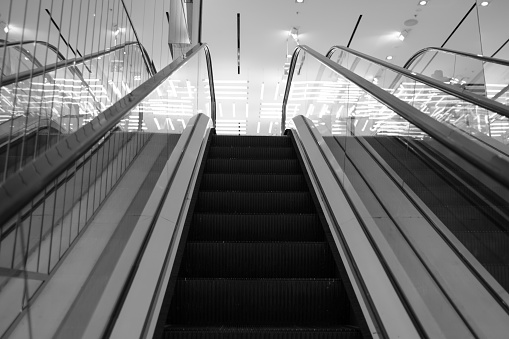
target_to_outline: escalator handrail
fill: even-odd
[[[0,48],[9,47],[14,47],[23,45],[28,44],[38,44],[43,45],[45,46],[56,54],[60,60],[65,60],[66,58],[60,52],[57,47],[50,43],[45,41],[37,40],[28,40],[26,41],[21,41],[23,42],[18,41],[10,42],[4,42],[1,46],[0,44]]]
[[[37,40],[16,41],[12,42],[5,42],[5,40],[0,40],[0,42],[3,42],[3,45],[0,45],[0,48],[4,47],[19,46],[32,43],[44,45],[49,49],[56,53],[58,57],[62,60],[66,59],[59,51],[57,47],[50,43],[45,41]],[[150,58],[148,52],[142,44],[138,42],[131,42],[135,44],[137,43],[142,50],[143,59],[148,72],[152,76],[156,74],[157,72],[152,60]]]
[[[403,67],[404,68],[408,69],[413,62],[420,56],[430,51],[442,52],[444,53],[458,55],[479,60],[483,62],[497,64],[509,67],[509,61],[507,60],[496,58],[479,55],[474,54],[460,51],[437,47],[428,47],[418,51],[407,60]]]
[[[30,58],[33,64],[40,68],[44,69],[45,66],[33,55],[27,50],[20,46],[25,44],[34,43],[45,45],[46,47],[54,52],[61,61],[66,59],[58,50],[55,46],[46,42],[37,40],[28,40],[24,41],[7,42],[0,46],[0,48],[5,47],[12,47],[16,48],[28,58]],[[94,102],[94,104],[99,112],[101,111],[100,107],[100,103],[97,99],[90,86],[86,81],[83,76],[80,70],[76,67],[69,67],[69,71],[80,79],[82,83],[87,89]],[[50,69],[44,72],[45,75],[48,72],[52,71],[55,69]],[[16,82],[25,80],[23,79],[18,79]],[[0,80],[2,80],[1,76]],[[19,72],[18,75],[19,78]]]
[[[21,137],[31,134],[33,132],[46,128],[52,128],[59,133],[66,133],[67,129],[54,120],[46,117],[41,117],[37,120],[31,122],[25,126],[20,126],[20,128],[11,132],[11,139],[7,136],[0,134],[0,149],[10,142],[14,142]],[[19,116],[13,119],[27,119],[23,116]],[[3,123],[9,123],[12,121],[10,120]]]
[[[287,83],[283,101],[281,126],[285,129],[286,113],[286,108],[289,97],[292,81],[298,59],[299,53],[303,50],[323,65],[347,79],[363,90],[369,93],[378,101],[389,108],[395,113],[419,128],[438,141],[470,162],[490,175],[506,187],[509,187],[509,177],[507,177],[507,172],[509,168],[509,158],[506,157],[485,146],[480,143],[474,141],[462,132],[453,129],[430,117],[416,108],[401,100],[369,81],[340,65],[334,62],[325,56],[305,45],[299,45],[294,50],[289,70]]]
[[[185,54],[175,59],[168,65],[152,77],[121,99],[101,113],[95,118],[72,134],[60,141],[45,153],[16,173],[10,176],[0,187],[0,227],[16,214],[19,210],[28,204],[36,195],[57,178],[67,168],[86,153],[92,146],[96,144],[111,130],[117,125],[124,116],[192,58],[202,50],[206,50],[205,57],[211,59],[207,44],[197,44]],[[211,89],[211,116],[215,116],[215,102],[214,91]],[[213,87],[212,69],[209,69],[209,87]],[[211,60],[206,60],[208,65],[212,65]]]
[[[404,76],[434,88],[465,101],[486,109],[490,111],[509,118],[509,107],[499,102],[492,100],[480,95],[467,91],[461,90],[453,86],[423,75],[410,71],[407,69],[373,57],[343,46],[332,46],[326,54],[326,57],[330,59],[335,51],[340,50],[347,52],[389,69],[399,74],[398,75],[390,87],[393,88],[399,77]]]
[[[136,42],[128,42],[121,44],[105,50],[89,54],[83,57],[76,58],[72,59],[63,60],[49,65],[45,65],[41,67],[31,70],[24,71],[19,73],[3,77],[1,82],[0,87],[3,87],[18,82],[30,79],[62,68],[74,66],[99,57],[116,51],[124,48],[131,45],[140,45]],[[152,73],[151,68],[146,65],[150,74]]]

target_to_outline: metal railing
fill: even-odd
[[[495,101],[479,95],[466,91],[461,90],[455,87],[434,79],[410,71],[405,67],[403,68],[382,60],[373,57],[368,55],[343,46],[332,46],[326,54],[326,57],[330,59],[333,54],[337,51],[344,51],[398,73],[399,74],[393,81],[389,88],[390,89],[394,89],[399,80],[403,76],[409,78],[458,98],[506,117],[509,117],[509,109],[507,106]]]
[[[128,42],[109,49],[78,58],[58,61],[50,65],[45,65],[2,77],[0,86],[4,99],[0,104],[2,111],[8,112],[7,118],[11,125],[11,130],[14,134],[14,120],[23,117],[27,127],[29,120],[53,120],[62,127],[58,132],[58,139],[65,137],[70,132],[75,131],[81,126],[85,124],[100,112],[129,92],[131,87],[137,86],[137,82],[145,79],[154,71],[147,67],[146,72],[141,72],[142,66],[135,60],[141,59],[136,51],[142,52],[137,42]],[[101,58],[117,62],[119,52],[123,61],[130,61],[132,66],[114,73],[113,78],[109,76],[110,71],[104,69],[104,61],[101,66]],[[7,179],[7,173],[12,173],[13,159],[10,155],[10,143],[6,144],[7,151],[4,152],[0,182]],[[21,152],[15,156],[22,158],[30,157],[35,158],[36,154],[27,153],[24,139]],[[25,130],[23,139],[28,138],[30,133],[37,133],[35,143],[38,144],[42,137],[37,130]],[[79,64],[84,66],[85,73],[79,70]],[[19,46],[12,42],[3,46]],[[66,73],[67,68],[71,74]],[[18,164],[25,163],[21,160]]]
[[[291,91],[292,81],[299,55],[303,51],[310,55],[324,66],[337,73],[363,90],[369,93],[378,101],[390,109],[395,113],[411,123],[456,153],[460,155],[495,178],[506,187],[509,187],[509,179],[506,174],[509,168],[509,158],[478,142],[473,141],[470,137],[460,131],[457,131],[434,119],[407,103],[398,99],[394,96],[373,83],[366,80],[360,76],[330,60],[328,57],[324,56],[305,45],[300,45],[295,50],[292,56],[286,88],[283,101],[282,120],[282,130],[286,125],[286,109]]]
[[[444,48],[436,47],[428,47],[423,49],[422,49],[417,52],[408,59],[405,63],[403,67],[404,68],[408,69],[415,60],[420,56],[428,52],[433,51],[447,53],[454,55],[458,55],[478,60],[485,62],[497,64],[509,67],[509,61],[502,59],[490,57],[459,51]]]
[[[37,40],[27,40],[25,41],[17,41],[5,42],[5,40],[1,46],[0,44],[0,48],[11,47],[16,47],[20,48],[24,45],[31,44],[41,45],[54,52],[60,60],[64,60],[66,59],[64,55],[57,49],[57,47],[50,43],[45,41]]]
[[[56,268],[88,224],[108,195],[136,157],[150,139],[151,134],[140,128],[132,132],[121,131],[118,127],[126,123],[125,117],[143,104],[147,97],[174,76],[192,60],[196,60],[199,54],[205,58],[210,89],[211,116],[215,119],[215,99],[213,87],[212,63],[207,45],[203,44],[196,46],[167,66],[100,114],[90,122],[55,145],[33,161],[11,176],[0,187],[0,272],[0,287],[16,283],[11,277],[24,277],[42,283],[49,279],[52,271]],[[13,310],[1,310],[5,314],[12,313],[13,319],[26,309],[35,291],[19,297],[22,307],[12,305]],[[140,114],[140,126],[143,118]]]
[[[0,83],[0,88],[14,83],[31,79],[31,78],[43,75],[46,73],[58,70],[66,67],[79,65],[91,60],[101,57],[119,50],[131,45],[137,45],[139,46],[137,42],[127,42],[108,49],[90,54],[86,56],[72,59],[64,59],[58,62],[31,70],[29,70],[15,74],[4,77]],[[152,70],[147,64],[147,71],[151,74]]]
[[[471,61],[475,60],[479,61],[477,75],[473,76],[471,81],[482,80],[485,93],[484,94],[494,100],[498,100],[509,91],[509,85],[506,80],[502,84],[496,82],[504,79],[497,79],[497,77],[504,73],[504,68],[509,67],[509,61],[501,59],[471,53],[436,47],[428,47],[417,52],[406,61],[403,67],[407,69],[414,68],[419,64],[414,64],[417,59],[425,57],[427,53],[433,53],[433,56],[429,59],[420,72],[423,73],[434,60],[440,55],[449,55],[454,57],[454,62],[457,62],[456,58],[461,57],[465,60]],[[480,85],[474,83],[474,88],[471,89],[473,90]],[[490,91],[497,92],[492,95]],[[493,66],[494,67],[499,69],[492,70]],[[453,67],[455,69],[461,67]]]
[[[341,84],[340,80],[345,79],[353,85],[346,89],[350,94],[352,99],[357,99],[361,96],[353,93],[357,91],[366,93],[381,105],[374,105],[370,107],[373,112],[383,106],[389,108],[392,114],[387,114],[388,119],[394,119],[394,116],[411,124],[425,132],[426,136],[418,138],[428,141],[437,141],[485,172],[489,174],[505,187],[509,187],[509,180],[506,174],[509,169],[509,158],[461,132],[454,129],[432,118],[411,105],[397,98],[385,90],[317,52],[305,45],[300,45],[294,50],[289,70],[287,84],[283,102],[283,116],[282,125],[286,120],[286,111],[288,103],[303,98],[290,96],[295,81],[293,77],[312,78],[314,85],[324,79],[336,85]],[[433,235],[437,229],[439,240],[445,240],[446,246],[441,248],[450,248],[455,255],[448,258],[453,262],[463,262],[469,275],[468,279],[487,296],[486,303],[495,305],[489,309],[502,318],[506,318],[508,313],[507,305],[505,301],[507,295],[491,277],[476,269],[479,265],[468,258],[463,257],[460,250],[454,246],[448,233],[443,233],[433,224],[435,220],[428,215],[423,214],[424,218],[429,221]],[[336,136],[332,130],[333,118],[329,116],[320,120],[309,109],[313,101],[308,99],[307,106],[301,107],[300,115],[313,116],[306,120],[313,132],[331,138]],[[350,152],[358,152],[359,148],[351,145],[358,143],[348,140],[347,136],[362,136],[363,133],[347,132],[337,139],[337,143],[344,147],[345,157],[339,156],[337,161],[344,161],[343,165],[337,165],[344,169],[349,167],[353,173],[357,173],[356,168],[362,163],[356,163],[345,153],[348,145]],[[328,97],[316,97],[314,103],[325,102],[320,114],[333,115],[326,105],[338,101],[335,94]],[[401,214],[394,215],[394,220],[412,218],[405,208]],[[307,64],[311,62],[318,67],[301,65],[298,76],[296,71],[299,61],[305,58]],[[418,237],[412,237],[406,239],[413,248],[417,248]],[[352,106],[348,106],[345,115],[355,116],[355,109],[349,110],[360,102],[356,101]],[[376,177],[365,178],[365,182],[369,185],[371,181],[377,181]],[[339,105],[335,105],[334,113],[341,114],[343,106],[337,111]],[[406,128],[406,137],[411,138],[411,128]],[[405,181],[393,180],[398,185],[406,185]],[[449,270],[450,267],[442,266],[438,270]],[[388,203],[397,205],[397,199]],[[338,178],[338,183],[348,178]],[[299,53],[306,55],[299,60]],[[430,271],[436,270],[438,266],[434,266]],[[399,250],[397,243],[393,249]],[[319,145],[326,144],[322,139]],[[380,200],[380,195],[375,197]],[[431,252],[426,252],[426,257]],[[392,238],[388,241],[396,241]],[[366,217],[372,218],[371,214]]]

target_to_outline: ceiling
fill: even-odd
[[[246,81],[248,86],[248,116],[242,113],[244,108],[238,109],[240,100],[219,100],[222,104],[222,119],[238,120],[247,119],[251,129],[247,134],[252,134],[267,105],[281,103],[284,90],[283,68],[287,60],[287,48],[291,54],[295,45],[288,32],[294,27],[298,28],[300,44],[306,44],[324,55],[332,45],[346,45],[350,42],[351,48],[384,60],[389,55],[393,56],[392,63],[402,66],[408,58],[420,49],[430,46],[439,46],[490,56],[508,40],[509,32],[500,28],[506,26],[506,18],[509,13],[509,0],[493,0],[488,7],[474,6],[475,1],[455,0],[430,0],[426,6],[420,6],[417,0],[358,0],[354,1],[322,0],[305,0],[302,4],[292,0],[269,1],[203,0],[203,17],[202,41],[209,44],[213,60],[215,80],[235,82]],[[237,68],[237,13],[240,13],[240,75]],[[267,120],[262,128],[265,132],[276,133],[277,118],[272,117],[273,125]],[[509,59],[509,45],[495,56]],[[400,42],[397,35],[404,30],[408,31],[406,39]],[[262,83],[265,94],[261,101]],[[408,20],[412,20],[415,25],[409,26]],[[231,112],[235,108],[235,118]]]
[[[249,134],[277,134],[280,108],[284,91],[284,67],[289,61],[288,56],[296,45],[288,32],[294,27],[299,30],[298,41],[324,54],[333,45],[347,45],[351,39],[350,47],[383,60],[389,55],[393,56],[392,63],[401,66],[416,51],[429,46],[439,46],[490,56],[497,52],[496,57],[509,59],[509,44],[498,51],[508,41],[507,18],[509,11],[509,0],[491,0],[488,7],[474,6],[475,0],[429,0],[427,6],[420,6],[417,0],[304,0],[303,4],[291,0],[264,0],[250,1],[228,0],[203,0],[202,42],[208,43],[211,51],[218,103],[218,121],[232,126],[233,132],[243,129]],[[119,0],[40,0],[40,11],[27,5],[31,0],[5,0],[0,3],[0,21],[6,20],[11,10],[13,27],[9,40],[33,39],[37,34],[36,23],[40,27],[50,27],[48,16],[43,9],[48,8],[69,42],[84,54],[136,38]],[[138,37],[153,59],[158,70],[171,61],[167,40],[168,26],[166,15],[170,7],[169,0],[124,0]],[[240,14],[240,75],[237,68],[237,14]],[[206,73],[202,71],[194,86],[205,86]],[[115,39],[112,31],[114,24],[126,29]],[[58,36],[54,34],[48,38],[54,44],[64,48]],[[397,37],[402,30],[407,30],[406,40],[400,41]],[[85,42],[92,38],[102,46]],[[68,58],[73,56],[68,50],[63,52]],[[110,6],[110,15],[98,16],[108,12]],[[38,38],[44,40],[43,33]],[[409,25],[410,19],[415,25]],[[24,26],[25,30],[16,29]]]

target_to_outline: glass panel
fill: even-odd
[[[394,71],[356,56],[344,51],[336,51],[332,57],[332,61],[336,61],[341,65],[346,67],[385,90],[390,92],[400,99],[407,102],[424,113],[435,119],[480,141],[499,152],[509,154],[507,146],[509,142],[509,126],[507,118],[468,102],[462,100],[422,83],[401,75]],[[446,61],[442,57],[452,55],[440,53],[435,59]],[[464,88],[467,84],[457,83],[453,85]],[[469,68],[473,63],[462,65],[463,69]],[[458,59],[455,64],[460,65]],[[446,82],[451,83],[450,79]],[[437,78],[436,75],[431,77]]]
[[[433,218],[438,218],[451,235],[467,248],[483,267],[482,276],[492,275],[504,289],[509,290],[509,281],[506,277],[509,260],[505,244],[509,244],[507,189],[496,183],[487,175],[448,149],[435,139],[394,112],[371,95],[301,51],[299,71],[295,73],[292,83],[289,104],[297,106],[296,113],[309,118],[324,138],[343,170],[342,184],[347,185],[346,178],[360,197],[392,247],[394,236],[385,222],[388,218],[386,207],[392,206],[391,218],[409,218],[408,211],[401,207],[408,200],[397,201],[396,197],[387,200],[377,197],[382,204],[388,204],[383,209],[375,207],[378,202],[373,201],[369,183],[377,179],[363,176],[366,162],[357,156],[364,149],[381,158],[387,167],[393,171],[391,178],[404,190],[413,192],[429,209]],[[350,55],[332,59],[378,85],[438,121],[476,141],[482,142],[496,152],[506,150],[507,137],[496,133],[491,113],[404,77],[399,79],[397,90],[385,87],[394,80],[394,76],[388,76],[390,71]],[[433,308],[432,303],[427,303],[426,295],[432,288],[433,283],[415,278],[414,282],[427,307]],[[406,273],[413,272],[409,261],[403,261],[402,266],[408,265]],[[396,253],[403,249],[395,246],[392,250]]]
[[[46,150],[57,141],[78,129],[135,88],[148,78],[149,74],[144,64],[138,44],[128,46],[80,64],[51,71],[43,75],[2,87],[0,105],[0,119],[4,119],[0,124],[0,164],[1,182],[27,162]],[[37,65],[28,65],[30,70]]]
[[[16,274],[33,276],[43,279],[53,271],[97,212],[124,173],[149,140],[155,139],[167,145],[164,150],[168,159],[179,136],[192,116],[200,112],[210,113],[210,94],[204,84],[208,84],[204,50],[202,49],[183,66],[124,116],[120,123],[107,133],[81,157],[66,169],[11,220],[0,227],[0,268],[4,273],[0,278],[0,285],[16,288],[17,304],[1,303],[3,316],[0,320],[0,334],[4,331],[19,312],[24,290],[28,286],[30,292],[39,287],[16,278]],[[87,62],[80,71],[90,84],[96,84],[94,91],[98,94],[101,106],[105,108],[136,86],[144,79],[134,77],[144,75],[141,62],[136,72],[126,69],[137,62],[129,59],[129,51],[113,52],[102,58]],[[60,97],[52,100],[72,100],[74,93],[71,71],[61,73],[57,72],[62,80],[59,93]],[[53,121],[63,124],[68,115],[62,117],[61,112],[74,112],[71,104],[60,104],[61,111],[53,116]],[[56,77],[52,76],[52,88],[56,87]],[[41,139],[51,136],[39,134]],[[0,293],[0,300],[5,297],[5,293]],[[124,67],[124,75],[119,74]],[[127,79],[125,73],[132,76]],[[91,76],[97,76],[93,82]],[[61,94],[64,90],[70,93]]]
[[[507,94],[507,90],[509,85],[509,67],[507,66],[487,61],[483,61],[460,55],[439,51],[427,51],[423,56],[419,58],[410,65],[409,69],[443,82],[455,85],[464,90],[493,99],[506,105],[509,105],[509,98]]]
[[[211,106],[209,85],[204,51],[203,50],[192,58],[154,91],[129,115],[129,130],[142,130],[154,133],[181,133],[185,128],[190,118],[198,113],[204,113],[210,117]]]

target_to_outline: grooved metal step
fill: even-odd
[[[270,339],[361,339],[362,337],[359,330],[348,326],[333,328],[304,328],[298,327],[276,328],[254,327],[249,328],[227,327],[177,327],[167,326],[165,329],[165,339],[257,339],[261,338]]]
[[[236,136],[214,135],[211,141],[211,147],[220,147],[224,146],[233,147],[292,147],[292,143],[290,137],[286,136],[267,137],[261,136]]]
[[[316,214],[232,214],[206,213],[195,213],[193,218],[188,237],[188,241],[301,241],[322,241],[324,238],[323,230],[318,217]]]
[[[240,213],[313,213],[315,208],[309,192],[199,192],[197,202],[195,208],[196,212]]]
[[[323,242],[318,243],[288,242],[187,242],[179,275],[180,277],[211,278],[329,278],[335,277],[336,268],[332,254],[327,243]]]
[[[509,235],[504,232],[454,232],[455,235],[474,256],[483,264],[497,264],[503,262],[509,262]]]
[[[218,324],[226,326],[291,326],[297,324],[301,326],[331,326],[344,324],[349,318],[348,298],[340,279],[185,279],[179,278],[176,283],[174,298],[168,319],[176,326],[182,325],[207,326]]]
[[[476,198],[471,189],[446,172],[435,169],[432,162],[428,163],[425,158],[420,157],[394,138],[365,138],[373,147],[398,174],[404,181],[457,238],[493,276],[505,289],[509,288],[509,274],[507,270],[509,262],[509,239],[504,217],[498,214],[495,208],[504,209],[506,207],[492,206],[484,199]]]
[[[289,137],[258,137],[212,136],[211,144],[200,184],[187,239],[171,298],[162,309],[168,310],[164,338],[280,338],[333,338],[356,339],[362,338],[343,283],[339,278],[340,274],[297,157]]]
[[[268,160],[262,159],[208,159],[206,162],[205,173],[257,173],[261,174],[265,173],[284,174],[297,174],[302,172],[298,160],[294,159],[290,159],[276,160],[272,159]]]
[[[304,176],[300,174],[289,174],[285,175],[281,174],[244,174],[210,173],[204,173],[200,186],[200,189],[206,191],[269,191],[307,191],[308,189]]]
[[[287,147],[217,147],[211,147],[209,151],[208,158],[211,159],[217,158],[230,159],[290,159],[295,158],[295,156],[293,148]]]

